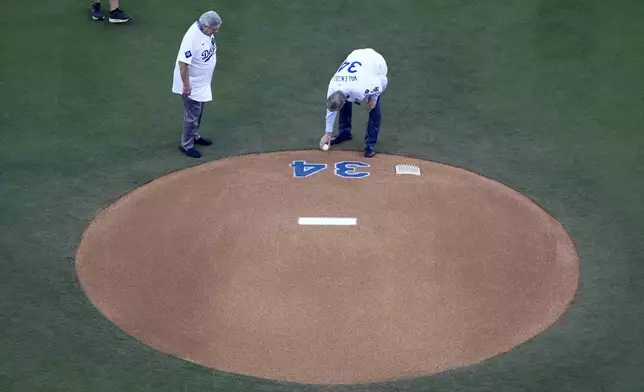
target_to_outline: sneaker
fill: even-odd
[[[194,148],[186,149],[182,148],[184,147],[179,146],[179,150],[183,153],[189,157],[194,158],[201,158],[201,153],[193,147]]]
[[[352,134],[348,133],[339,133],[336,137],[332,137],[330,143],[331,145],[335,145],[343,142],[346,141],[352,140]]]
[[[102,13],[101,10],[100,3],[94,3],[96,4],[92,4],[91,13],[91,18],[94,20],[101,21],[105,19],[105,17]]]
[[[195,138],[194,143],[194,144],[206,146],[212,145],[212,141],[209,139],[202,137],[198,137],[200,138]]]
[[[119,8],[114,9],[116,10],[110,11],[109,22],[112,23],[125,23],[131,20],[131,19],[124,11]]]
[[[367,146],[365,147],[364,156],[370,158],[375,156],[376,154],[374,146]]]

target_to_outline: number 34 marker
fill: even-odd
[[[370,172],[358,171],[359,168],[367,168],[371,166],[368,163],[359,161],[343,161],[335,163],[335,175],[345,178],[364,178],[370,175]],[[328,164],[311,163],[301,160],[295,160],[290,165],[293,169],[293,176],[296,178],[306,178],[326,169]]]

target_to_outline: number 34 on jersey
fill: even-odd
[[[340,177],[347,178],[364,178],[370,175],[370,173],[361,169],[370,167],[369,163],[358,161],[341,161],[334,164],[334,174]],[[320,163],[312,163],[301,160],[295,160],[290,165],[293,169],[293,176],[296,178],[304,178],[309,177],[326,169],[329,165]]]

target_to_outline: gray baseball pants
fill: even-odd
[[[200,137],[198,132],[201,122],[205,103],[196,101],[182,95],[182,98],[184,106],[184,120],[183,131],[181,137],[181,144],[182,148],[187,150],[194,147],[194,139]]]

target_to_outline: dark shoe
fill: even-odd
[[[343,142],[346,141],[352,140],[352,134],[348,133],[341,133],[336,136],[337,137],[332,137],[330,143],[331,145],[335,145]]]
[[[91,12],[91,16],[93,20],[101,21],[105,19],[105,17],[101,12],[100,3],[95,3],[97,4],[92,4]]]
[[[112,23],[125,23],[131,20],[131,19],[124,11],[119,8],[114,9],[116,10],[110,11],[109,22]]]
[[[376,155],[375,148],[372,146],[367,146],[365,147],[364,156],[370,158],[375,156]]]
[[[180,146],[179,148],[181,152],[182,152],[186,155],[192,158],[201,158],[201,153],[193,147],[193,148],[188,149],[184,149],[184,148]]]
[[[194,141],[194,144],[206,146],[212,145],[212,141],[209,139],[202,137],[198,138],[197,137]]]

